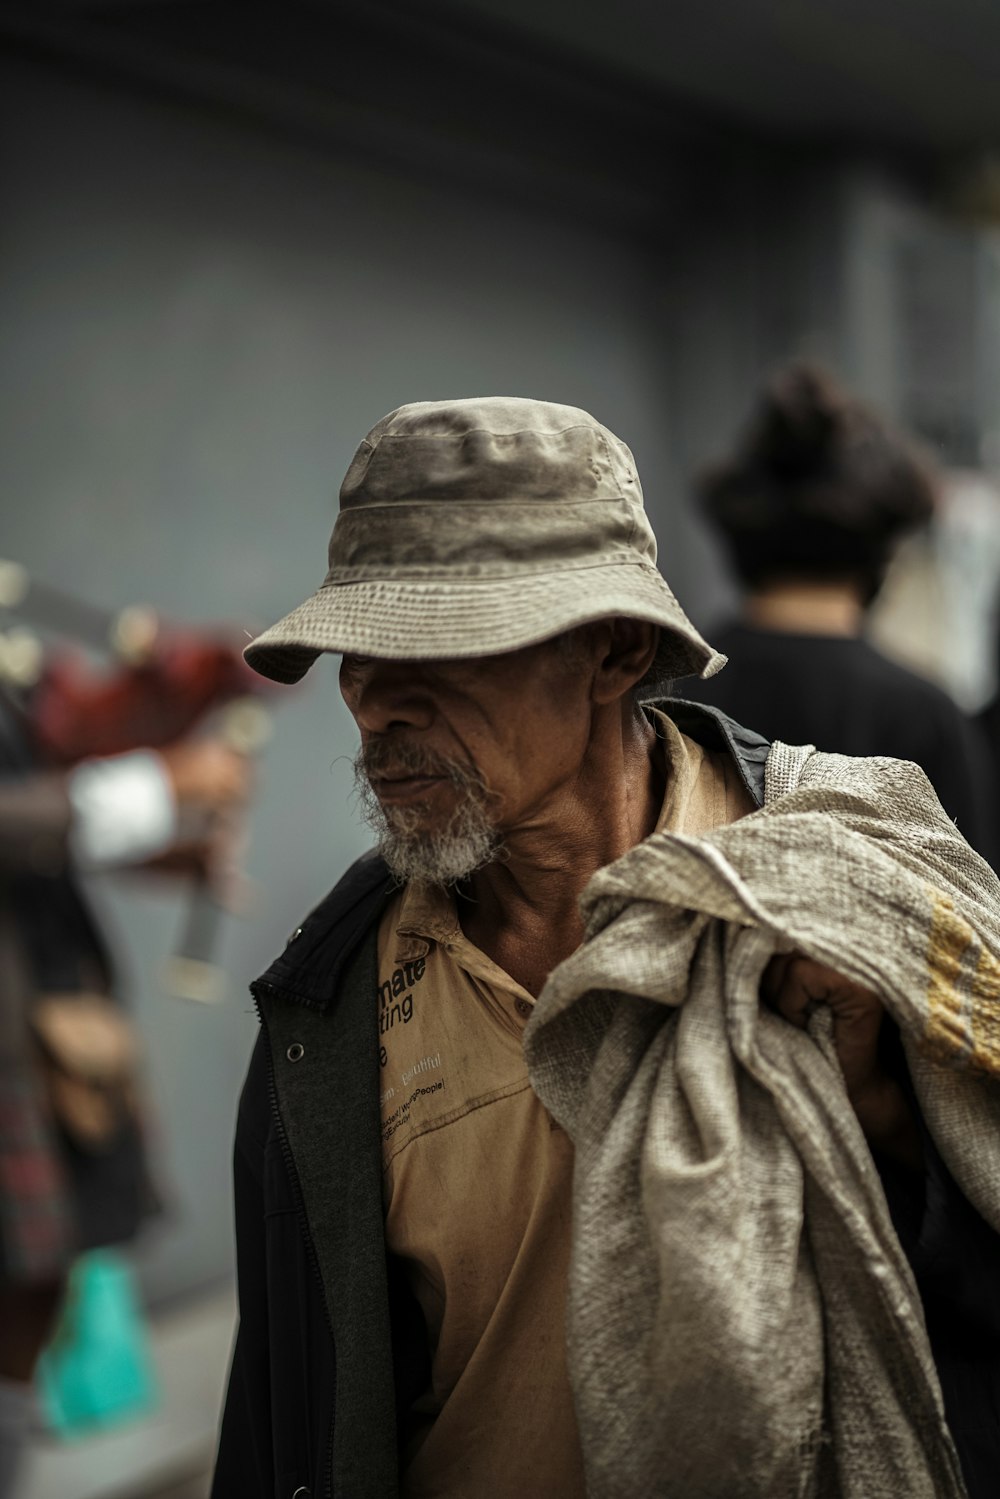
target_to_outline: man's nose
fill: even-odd
[[[368,660],[355,664],[348,657],[341,667],[341,690],[348,707],[362,731],[368,734],[383,734],[397,727],[422,729],[430,726],[434,715],[433,700],[422,677],[418,663]]]

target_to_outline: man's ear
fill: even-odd
[[[659,627],[649,622],[625,617],[617,617],[599,622],[602,653],[597,663],[593,681],[592,694],[596,703],[611,703],[623,697],[646,675],[654,660],[659,642]]]

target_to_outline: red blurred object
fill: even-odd
[[[234,699],[259,694],[266,683],[245,664],[238,645],[185,632],[158,640],[150,655],[140,663],[103,671],[94,670],[81,653],[69,649],[50,653],[27,703],[29,729],[39,754],[52,764],[66,765],[87,757],[116,754],[142,746],[162,747],[186,734],[206,713]]]

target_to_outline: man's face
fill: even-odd
[[[341,692],[362,733],[358,769],[369,818],[379,833],[383,852],[396,876],[450,883],[495,859],[522,834],[540,833],[572,805],[572,785],[588,745],[590,725],[589,673],[585,644],[571,640],[570,650],[552,641],[514,652],[468,660],[421,662],[387,661],[344,656],[340,674]]]

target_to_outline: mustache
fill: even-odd
[[[356,776],[370,782],[386,777],[396,779],[409,776],[431,776],[446,779],[459,787],[485,794],[486,786],[480,773],[471,762],[450,757],[412,740],[397,740],[372,738],[362,747],[355,758],[354,767]]]

